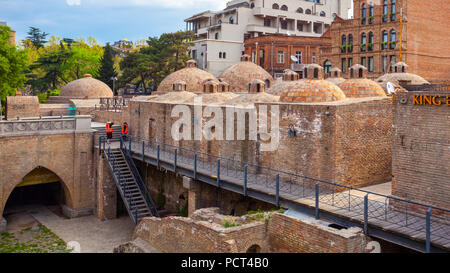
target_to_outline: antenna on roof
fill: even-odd
[[[387,92],[390,96],[390,94],[395,94],[395,89],[394,85],[390,82],[388,82],[387,85]]]
[[[298,58],[295,56],[291,56],[291,59],[292,61],[297,63],[298,62]]]

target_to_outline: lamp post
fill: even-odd
[[[112,77],[109,79],[113,81],[113,92],[114,96],[116,96],[115,85],[115,81],[117,81],[117,77]]]

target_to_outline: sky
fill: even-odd
[[[135,41],[157,36],[163,33],[185,30],[185,19],[197,13],[207,10],[213,11],[223,9],[228,0],[0,0],[0,21],[6,21],[11,28],[16,31],[16,40],[21,40],[25,38],[30,26],[36,27],[47,33],[62,38],[94,37],[99,43],[104,45],[108,42],[112,42],[124,39]]]
[[[219,10],[224,8],[227,0],[0,0],[0,21],[6,21],[8,26],[16,31],[16,40],[25,39],[30,26],[37,27],[48,34],[63,38],[94,37],[101,44],[117,41],[125,38],[129,40],[134,41],[156,36],[166,32],[174,32],[178,30],[185,30],[186,25],[183,20],[194,14],[207,10]]]

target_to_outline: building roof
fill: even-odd
[[[347,80],[339,85],[339,86],[348,98],[353,98],[374,97],[385,97],[386,93],[380,85],[373,81],[365,78],[354,78]]]
[[[409,73],[390,73],[382,76],[375,80],[386,92],[387,90],[387,83],[390,82],[394,84],[395,85],[399,85],[401,81],[402,82],[408,82],[409,85],[421,85],[430,84],[429,82],[420,76],[415,74]]]
[[[346,99],[344,92],[337,86],[329,81],[321,80],[300,80],[296,81],[288,82],[289,84],[285,86],[285,91],[281,94],[280,98],[280,102],[325,102],[338,101]]]
[[[94,99],[114,97],[113,92],[108,85],[96,79],[92,78],[92,76],[86,73],[85,77],[71,82],[66,85],[62,88],[60,93],[60,97],[63,97],[77,99]]]
[[[257,80],[261,80],[265,83],[267,88],[271,85],[273,81],[273,77],[265,70],[261,67],[247,60],[245,60],[231,66],[220,75],[220,78],[223,78],[230,86],[230,92],[248,92],[249,85],[252,81]],[[243,57],[249,57],[248,55]]]
[[[338,86],[342,83],[346,81],[344,78],[340,77],[330,77],[325,80],[328,81]]]
[[[279,102],[280,98],[279,96],[276,96],[263,92],[259,93],[256,93],[242,94],[235,98],[223,104],[230,105],[240,105],[244,106],[251,105],[257,103],[272,103]]]
[[[184,81],[186,84],[186,91],[195,92],[202,92],[203,88],[203,83],[210,79],[215,81],[219,81],[211,74],[203,70],[196,68],[196,61],[190,61],[187,63],[187,67],[172,73],[163,80],[158,87],[157,91],[173,91],[173,84],[180,81]]]

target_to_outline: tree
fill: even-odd
[[[0,99],[3,107],[7,96],[14,96],[18,88],[22,88],[24,83],[26,82],[26,78],[24,72],[27,68],[27,53],[23,50],[19,50],[14,46],[9,46],[10,34],[10,28],[5,26],[0,26]]]
[[[106,84],[112,89],[113,89],[113,84],[111,80],[111,78],[119,76],[114,67],[113,50],[113,49],[108,42],[107,44],[104,48],[104,52],[100,62],[101,62],[101,66],[99,71],[98,72],[99,76],[96,78],[102,81]]]
[[[141,84],[145,87],[150,85],[154,90],[163,79],[171,73],[184,67],[186,63],[186,61],[190,59],[188,55],[188,49],[192,44],[191,42],[195,36],[193,32],[189,31],[178,31],[180,32],[162,34],[160,37],[150,37],[147,42],[148,46],[142,48],[137,52],[132,52],[120,62],[120,68],[123,72],[119,82],[122,87],[128,83],[136,82]]]
[[[27,34],[28,34],[27,39],[30,40],[33,45],[38,49],[39,49],[44,46],[44,45],[47,41],[45,40],[49,33],[41,32],[40,28],[30,27],[30,29]]]

